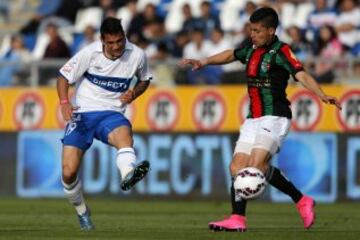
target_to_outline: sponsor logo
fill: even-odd
[[[155,93],[150,99],[147,106],[147,120],[151,129],[156,130],[170,130],[174,128],[178,120],[180,111],[179,105],[178,101],[174,95],[170,92],[160,91],[162,92]]]
[[[300,131],[310,131],[316,128],[320,120],[322,113],[322,107],[320,102],[316,96],[305,90],[301,90],[294,95],[291,99],[291,105],[293,116],[292,122],[292,126],[295,130]]]
[[[337,111],[337,116],[339,121],[341,125],[344,130],[360,130],[360,90],[352,90],[347,92],[346,92],[340,100],[341,105],[343,109],[341,111]]]
[[[226,114],[226,107],[225,102],[222,96],[217,92],[211,90],[205,91],[200,94],[195,100],[193,104],[193,119],[198,130],[211,131],[216,131],[220,128],[224,121]]]
[[[15,123],[18,129],[36,129],[40,127],[43,121],[45,114],[45,108],[44,101],[40,95],[34,92],[28,92],[20,96],[16,101],[14,108],[14,113],[13,111]]]

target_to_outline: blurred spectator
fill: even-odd
[[[171,42],[171,47],[170,51],[172,56],[176,58],[181,58],[183,57],[183,53],[184,47],[188,44],[189,40],[188,32],[184,31],[180,31],[175,35],[175,39]]]
[[[156,10],[155,6],[151,3],[147,4],[143,12],[138,13],[132,20],[127,34],[130,41],[135,42],[134,39],[139,37],[143,34],[146,38],[151,39],[155,38],[155,39],[159,38],[159,34],[163,35],[164,33],[165,35],[164,24],[163,26],[164,20],[160,16],[156,14]]]
[[[116,17],[117,12],[117,8],[118,8],[115,4],[115,2],[121,2],[123,1],[106,0],[99,0],[99,5],[103,12],[102,20],[103,19],[105,19],[107,17]]]
[[[343,49],[342,45],[337,37],[336,33],[334,28],[330,26],[324,26],[320,28],[318,43],[318,48],[316,54],[319,58],[315,63],[314,78],[320,83],[332,83],[335,77],[334,70],[337,60],[338,62],[343,53]]]
[[[62,59],[69,58],[70,56],[70,50],[66,43],[64,41],[59,35],[57,26],[52,23],[48,24],[48,25],[46,29],[46,33],[49,39],[48,45],[46,46],[45,51],[43,57],[43,59]],[[55,77],[57,76],[58,72],[58,68],[56,67],[44,66],[40,73],[40,77],[39,81],[40,85],[52,85],[56,83],[56,81]]]
[[[122,26],[125,32],[128,32],[129,27],[132,20],[137,13],[137,0],[131,0],[127,1],[126,5],[119,9],[117,13],[117,18],[121,19]]]
[[[23,65],[31,61],[31,55],[29,51],[24,47],[22,38],[19,34],[11,37],[11,41],[10,48],[6,53],[6,54],[0,57],[0,62],[5,63],[10,63],[10,65],[0,66],[0,87],[4,87],[11,86],[19,84],[21,80],[20,76],[23,76],[23,80],[27,74]],[[18,80],[13,78],[18,76]]]
[[[186,45],[184,49],[184,58],[188,58],[201,59],[205,58],[211,54],[212,50],[212,45],[210,41],[205,39],[204,32],[202,29],[195,29],[191,34],[191,42]],[[221,80],[221,76],[223,72],[220,66],[208,66],[196,71],[188,70],[187,72],[188,80],[190,84],[218,84]]]
[[[217,54],[225,50],[232,49],[233,49],[231,42],[226,38],[223,30],[219,28],[215,28],[211,33],[210,39],[212,45],[210,53],[213,55]],[[234,69],[233,64],[227,64],[225,65],[224,65],[218,66],[225,71],[230,71]],[[235,64],[236,66],[238,65],[236,64]]]
[[[315,0],[315,8],[313,12],[311,12],[307,19],[309,34],[311,34],[309,38],[311,40],[316,39],[319,31],[320,27],[327,25],[334,25],[335,22],[337,17],[337,14],[334,8],[329,7],[327,0]]]
[[[241,10],[239,16],[239,17],[236,21],[234,32],[237,34],[243,34],[245,30],[245,26],[249,21],[249,19],[252,13],[257,9],[257,5],[253,2],[252,1],[248,1],[245,6],[244,10]]]
[[[140,35],[139,38],[136,39],[136,42],[132,42],[137,45],[145,51],[146,56],[150,59],[157,54],[157,46],[153,43],[151,42],[142,35]]]
[[[169,50],[165,43],[161,42],[162,43],[159,43],[157,47],[157,52],[148,60],[155,61],[155,63],[152,68],[152,71],[154,75],[155,83],[158,86],[165,87],[169,87],[174,85],[174,64],[170,64],[168,61],[170,58]]]
[[[190,32],[196,28],[197,26],[197,19],[193,16],[191,8],[189,4],[187,3],[185,3],[182,7],[182,12],[184,19],[183,25],[182,27],[182,31],[189,32]]]
[[[68,27],[73,25],[75,21],[76,15],[81,6],[78,0],[43,0],[40,5],[36,14],[32,18],[20,31],[21,33],[26,34],[32,34],[37,33],[39,34],[45,31],[47,27],[50,22],[56,22],[58,27]]]
[[[289,35],[290,39],[289,45],[290,45],[292,50],[296,56],[300,61],[305,63],[311,52],[309,43],[307,41],[299,28],[295,26],[292,26],[287,29],[287,34]]]
[[[0,21],[3,20],[4,22],[8,22],[9,14],[9,0],[0,0]]]
[[[96,40],[96,29],[92,26],[90,25],[86,27],[84,31],[84,38],[79,44],[75,52],[77,52],[83,48],[84,47],[90,44]]]
[[[240,38],[235,38],[235,44],[236,48],[238,48],[242,46],[246,46],[251,39],[251,26],[250,22],[247,22],[244,27],[244,30],[242,35],[240,35]]]
[[[355,46],[359,39],[358,37],[360,24],[360,9],[358,5],[358,0],[338,0],[336,5],[339,11],[339,14],[335,24],[336,28],[339,38],[340,42],[348,49],[350,49]]]
[[[62,38],[60,37],[58,32],[58,28],[55,24],[51,23],[47,26],[46,32],[50,39],[49,43],[46,48],[43,58],[66,58],[70,57],[70,52],[69,48]]]
[[[217,15],[213,15],[211,9],[211,2],[209,1],[203,1],[200,6],[201,15],[199,19],[198,18],[199,23],[197,24],[197,28],[203,28],[205,32],[205,36],[208,37],[210,36],[211,31],[215,28],[219,28],[221,27],[219,18]]]
[[[201,59],[206,57],[211,54],[210,53],[212,48],[211,42],[205,38],[203,29],[194,29],[191,33],[190,35],[191,41],[185,46],[184,51],[184,58],[190,58]]]

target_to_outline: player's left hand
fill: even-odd
[[[335,105],[340,111],[342,108],[340,103],[336,98],[332,96],[325,95],[321,97],[321,99],[324,103],[329,104]]]
[[[131,103],[134,99],[134,91],[130,89],[127,90],[127,91],[120,96],[120,101],[125,104],[127,104]]]

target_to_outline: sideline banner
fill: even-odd
[[[196,134],[188,133],[174,134],[160,133],[148,134],[143,133],[134,135],[134,146],[139,160],[148,159],[151,164],[151,170],[145,180],[136,185],[134,189],[128,192],[120,191],[120,176],[115,162],[116,156],[116,150],[96,140],[84,156],[80,173],[85,193],[95,195],[109,195],[123,197],[156,196],[163,197],[228,199],[231,181],[229,173],[229,165],[238,133],[216,134]],[[358,179],[360,172],[359,164],[357,160],[360,152],[360,137],[355,134],[313,133],[290,133],[285,139],[281,151],[272,160],[272,164],[279,167],[291,181],[305,193],[311,195],[319,202],[333,202],[340,199],[360,199],[360,185]],[[61,181],[61,143],[62,131],[22,131],[17,138],[17,148],[15,142],[15,137],[5,139],[13,143],[8,145],[8,151],[0,148],[0,152],[11,152],[13,156],[18,156],[16,161],[2,161],[3,173],[16,172],[16,176],[6,175],[6,186],[16,187],[16,194],[21,197],[58,197],[63,196]],[[275,189],[269,186],[262,198],[268,200],[279,202],[290,201],[290,199]],[[16,148],[18,153],[13,153]]]
[[[127,108],[126,115],[133,124],[134,131],[149,132],[237,132],[242,122],[247,117],[249,101],[245,86],[220,86],[216,87],[178,87],[171,89],[151,88]],[[328,94],[336,96],[340,99],[343,110],[338,112],[335,107],[323,104],[320,100],[302,87],[290,86],[287,93],[290,101],[293,114],[292,127],[294,131],[308,131],[347,132],[360,131],[360,87],[330,86],[323,87]],[[63,128],[66,124],[62,119],[60,112],[56,90],[52,88],[31,89],[19,88],[11,88],[7,89],[0,89],[0,131],[12,131],[38,129],[54,130]]]

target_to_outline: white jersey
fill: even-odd
[[[83,49],[70,59],[60,70],[60,74],[71,84],[76,83],[76,91],[71,103],[78,108],[77,112],[103,111],[110,110],[124,113],[126,109],[126,105],[121,102],[119,98],[124,92],[128,90],[131,80],[136,76],[141,81],[147,81],[152,79],[144,51],[135,45],[127,41],[125,46],[125,50],[122,56],[115,60],[107,59],[103,53],[103,47],[101,41],[96,41]]]

